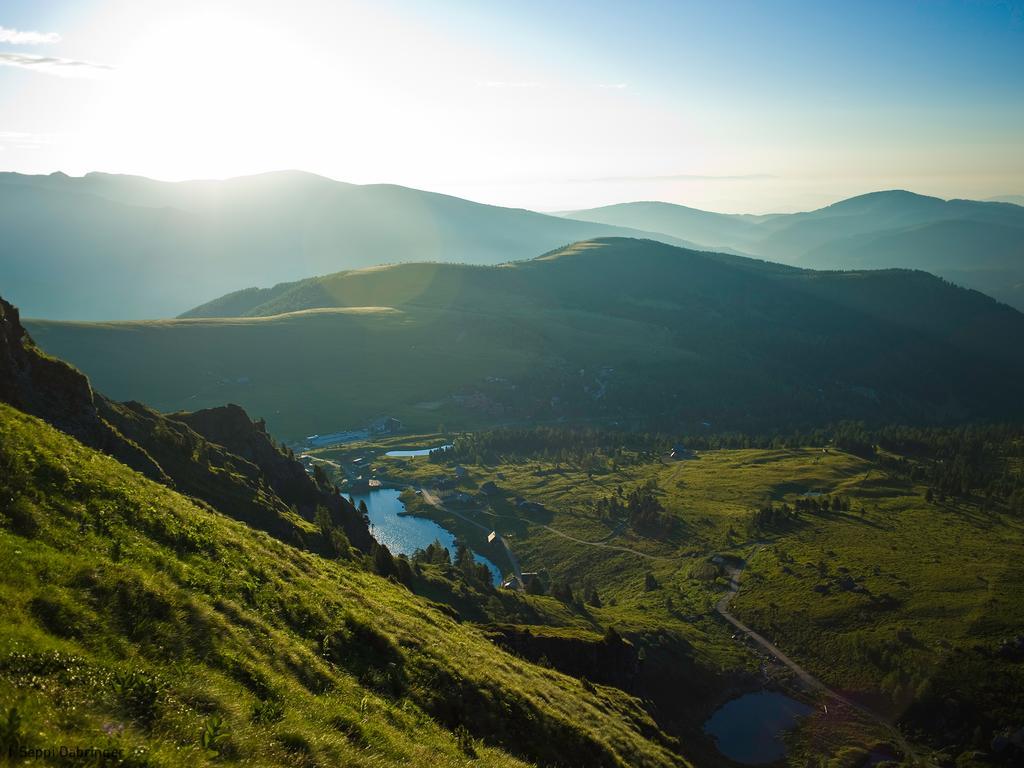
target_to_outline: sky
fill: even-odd
[[[668,2],[403,0],[174,0],[0,0],[0,169],[30,173],[107,171],[171,180],[224,177],[295,168],[354,183],[396,183],[495,204],[552,211],[638,200],[661,200],[728,212],[804,211],[865,191],[899,188],[946,197],[984,198],[1024,192],[1024,0],[721,0]]]

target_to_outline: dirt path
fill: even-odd
[[[429,504],[437,509],[460,519],[480,529],[489,533],[493,528],[484,525],[478,521],[456,511],[444,506],[440,498],[425,488],[420,488],[421,497]],[[514,575],[522,582],[522,572],[518,561],[508,544],[506,539],[503,535],[500,540],[511,565],[512,565]]]
[[[675,558],[663,556],[653,555],[629,548],[610,544],[600,541],[589,541],[577,538],[545,524],[536,524],[542,528],[554,534],[578,544],[634,554],[640,557],[655,560],[667,560]],[[454,516],[481,529],[489,532],[491,528],[450,508],[444,506],[440,499],[426,488],[421,488],[421,495],[427,503],[444,512]],[[515,574],[521,579],[521,571],[517,560],[508,545],[507,541],[502,536],[501,540],[514,567]],[[504,516],[493,513],[488,513],[499,520]],[[615,530],[609,537],[616,535],[620,530]]]
[[[751,628],[734,616],[728,609],[730,603],[738,592],[744,567],[726,567],[730,578],[729,591],[720,598],[716,604],[716,610],[724,619],[746,635],[793,672],[800,681],[810,690],[815,691],[860,713],[882,726],[892,737],[903,753],[913,761],[917,762],[917,756],[897,728],[881,715],[828,687],[762,635]],[[757,544],[747,558],[752,559],[761,545]]]
[[[549,526],[541,524],[540,526],[546,530],[561,537],[579,544],[630,553],[645,558],[655,560],[666,560],[675,558],[663,556],[653,555],[629,548],[605,543],[602,541],[588,541],[577,538]]]

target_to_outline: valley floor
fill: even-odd
[[[803,691],[818,709],[790,736],[792,763],[824,754],[840,765],[854,765],[881,747],[925,760],[959,758],[970,765],[970,750],[943,754],[944,743],[988,748],[989,732],[1024,726],[1024,698],[1009,694],[1024,687],[1024,669],[999,651],[1024,628],[1024,568],[1019,557],[1024,538],[1022,521],[971,499],[926,500],[926,487],[888,473],[878,463],[832,449],[719,450],[695,453],[682,460],[622,450],[600,462],[522,457],[485,461],[463,454],[440,459],[383,456],[385,446],[439,444],[436,435],[319,453],[343,462],[354,453],[367,456],[380,477],[428,490],[406,496],[409,511],[434,518],[476,546],[486,547],[484,531],[498,532],[517,556],[523,572],[536,572],[569,609],[567,622],[582,630],[599,631],[613,626],[642,645],[668,631],[699,667],[721,683],[734,670],[747,670],[740,688],[763,685]],[[607,499],[624,499],[645,488],[665,512],[659,526],[640,528],[618,512],[609,516]],[[703,721],[723,699],[721,692],[675,711],[677,732],[696,739]],[[444,504],[430,490],[446,479],[455,487]],[[756,513],[768,505],[780,511],[768,521]]]

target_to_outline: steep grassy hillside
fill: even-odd
[[[203,507],[7,405],[0,405],[0,656],[0,704],[2,749],[115,749],[126,765],[202,765],[211,762],[245,765],[464,765],[471,756],[484,765],[513,766],[525,762],[587,766],[663,766],[683,764],[637,701],[615,689],[590,685],[505,654],[474,628],[458,624],[400,586],[345,563],[309,555]]]
[[[232,401],[265,418],[272,431],[288,439],[362,425],[375,416],[390,414],[421,430],[527,420],[605,420],[664,430],[712,421],[717,427],[751,430],[842,419],[945,421],[1013,415],[1022,407],[1014,386],[1023,364],[1015,350],[1024,335],[1024,316],[979,294],[959,289],[921,272],[816,273],[737,257],[693,252],[649,241],[610,239],[577,244],[528,262],[493,267],[417,263],[341,273],[296,284],[257,301],[250,318],[214,318],[145,323],[69,324],[37,321],[29,325],[42,346],[82,367],[101,388],[119,398],[143,400],[163,410],[192,409]]]
[[[137,402],[117,403],[94,391],[86,377],[65,362],[42,354],[22,325],[16,308],[0,298],[0,400],[38,417],[79,440],[110,455],[156,481],[215,506],[220,511],[287,542],[322,552],[333,548],[328,536],[312,523],[321,509],[355,546],[368,552],[372,541],[361,514],[329,484],[310,478],[302,465],[273,442],[262,423],[253,423],[239,406],[220,407],[196,413],[179,413],[170,419]]]
[[[6,295],[31,316],[73,319],[159,318],[172,316],[244,284],[271,285],[276,282],[373,264],[431,260],[490,264],[525,258],[575,240],[605,235],[642,236],[636,231],[470,202],[462,199],[390,185],[351,185],[300,172],[282,172],[229,180],[168,183],[136,177],[93,173],[77,179],[59,173],[45,176],[0,173],[0,282]]]

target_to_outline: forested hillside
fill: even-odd
[[[229,312],[250,317],[201,317],[153,323],[30,323],[42,347],[72,361],[117,398],[142,400],[168,412],[237,401],[287,439],[361,426],[385,413],[421,430],[534,420],[593,420],[644,429],[689,431],[706,421],[718,428],[760,432],[856,418],[873,422],[946,423],[1019,414],[1022,406],[1017,390],[1024,362],[1016,351],[1024,337],[1024,315],[978,293],[961,289],[921,271],[814,272],[733,256],[690,251],[650,241],[611,238],[575,244],[527,262],[494,267],[416,263],[345,272],[280,287],[269,293],[247,292],[195,311],[193,315]]]

